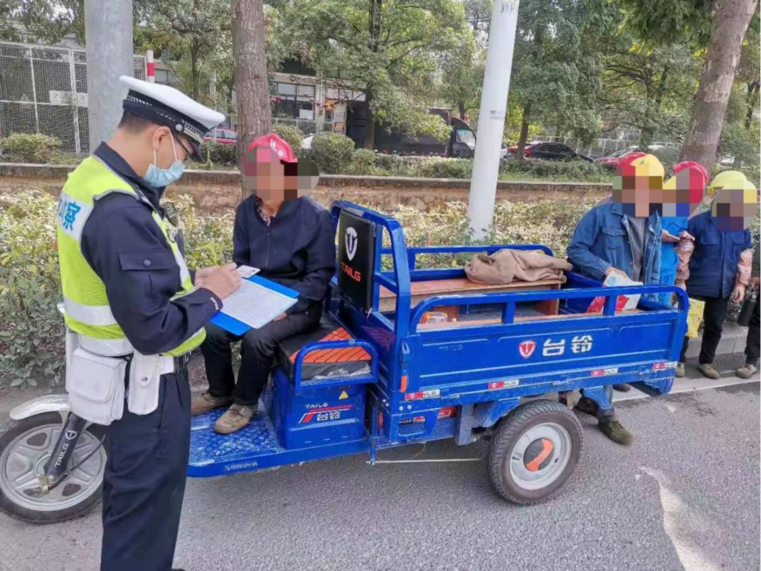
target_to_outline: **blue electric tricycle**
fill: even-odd
[[[652,396],[670,392],[686,324],[687,296],[673,285],[610,288],[570,271],[564,281],[514,284],[508,289],[473,288],[462,268],[418,269],[420,257],[492,253],[504,248],[551,251],[543,245],[460,246],[407,248],[400,224],[393,218],[344,201],[331,206],[338,242],[337,270],[319,329],[282,342],[271,383],[251,424],[233,435],[218,435],[211,427],[223,411],[213,411],[192,420],[189,477],[213,477],[353,454],[368,454],[372,464],[379,450],[447,438],[465,446],[485,437],[490,440],[487,462],[490,480],[501,498],[526,505],[539,502],[563,486],[576,467],[582,449],[582,426],[571,409],[581,393],[603,409],[611,408],[610,385],[625,382]],[[34,400],[13,410],[11,425],[0,431],[0,506],[18,517],[35,521],[55,521],[80,513],[98,500],[106,453],[98,444],[98,427],[90,426],[83,433],[68,463],[76,469],[56,472],[57,482],[47,478],[54,456],[65,439],[68,404],[65,394]],[[641,294],[637,310],[617,310],[618,298]],[[675,294],[675,308],[649,300],[664,292]],[[600,312],[586,312],[595,297],[604,299]],[[425,293],[458,290],[451,296]]]

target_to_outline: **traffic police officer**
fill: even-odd
[[[124,115],[112,139],[103,143],[70,174],[61,196],[58,214],[58,246],[67,325],[79,348],[100,358],[124,359],[134,368],[137,355],[162,356],[165,367],[155,374],[157,403],[136,415],[127,405],[105,429],[109,454],[103,484],[103,532],[101,570],[171,570],[183,499],[190,438],[190,392],[186,368],[187,354],[203,342],[206,322],[222,307],[222,299],[239,287],[240,279],[234,265],[198,270],[192,278],[159,203],[165,186],[181,177],[187,159],[197,157],[204,135],[223,121],[223,115],[201,105],[172,88],[122,76],[129,90],[123,103]]]

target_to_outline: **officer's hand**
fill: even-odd
[[[213,272],[219,268],[219,266],[209,267],[200,269],[196,271],[195,276],[195,281],[194,285],[199,287],[203,286],[205,279]]]
[[[744,285],[739,284],[734,287],[731,297],[731,301],[734,303],[738,303],[744,300],[745,294],[746,289]]]
[[[205,277],[203,281],[203,287],[210,290],[222,300],[239,288],[242,279],[240,275],[236,270],[236,264],[231,263],[214,270]]]

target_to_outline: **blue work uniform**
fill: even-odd
[[[174,373],[162,376],[157,410],[147,415],[135,415],[125,407],[123,417],[105,428],[108,450],[103,489],[103,520],[102,569],[110,571],[130,570],[165,571],[171,569],[183,500],[189,451],[190,427],[190,392],[186,369],[179,364]],[[171,249],[152,216],[150,207],[123,193],[112,193],[98,200],[84,227],[81,242],[83,256],[105,285],[110,307],[117,322],[134,348],[144,354],[162,353],[178,346],[205,325],[222,303],[212,292],[202,288],[176,299],[172,299],[180,287],[180,273]],[[160,213],[159,201],[164,189],[153,188],[137,175],[125,160],[103,142],[93,154],[116,174],[145,196]]]
[[[674,285],[676,280],[677,268],[679,261],[676,251],[676,247],[677,243],[666,242],[662,242],[661,251],[661,262],[660,283],[666,285]],[[678,237],[680,233],[687,229],[688,221],[688,217],[664,217],[661,219],[662,229],[670,234]],[[671,305],[672,294],[666,293],[658,296],[660,302],[667,305]]]
[[[741,252],[752,246],[750,230],[721,230],[717,226],[710,210],[690,219],[687,230],[695,239],[695,248],[690,261],[690,276],[686,284],[687,292],[690,298],[697,299],[705,302],[703,317],[704,327],[699,358],[699,364],[710,364],[714,362],[716,350],[721,339],[730,297],[735,286],[735,279]],[[685,337],[679,362],[685,362],[689,339]]]
[[[609,202],[594,207],[584,216],[577,226],[567,249],[568,259],[574,265],[574,270],[593,279],[603,281],[605,277],[605,271],[611,266],[625,272],[633,280],[634,269],[633,250],[631,243],[632,235],[628,219],[620,203]],[[641,272],[640,280],[645,284],[659,284],[661,267],[661,220],[659,214],[654,213],[647,218],[645,229],[645,243],[642,249]]]

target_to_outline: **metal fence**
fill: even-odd
[[[79,156],[89,153],[87,79],[86,50],[0,42],[0,138],[15,133],[39,133],[56,137],[62,141],[62,150]],[[145,80],[145,56],[135,56],[134,77]]]

